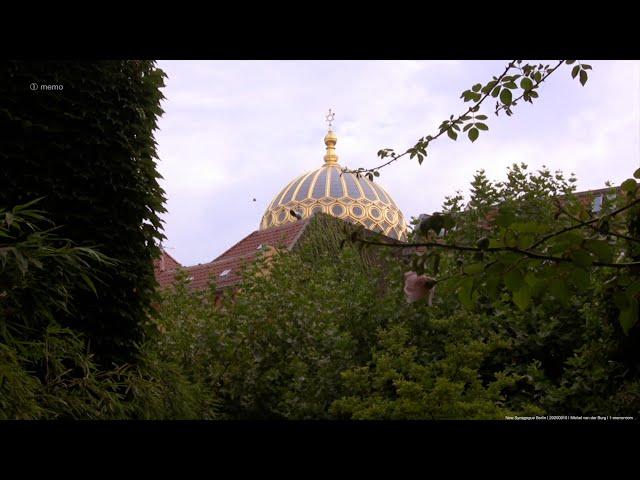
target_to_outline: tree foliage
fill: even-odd
[[[105,281],[96,265],[117,263],[93,248],[76,246],[72,241],[59,236],[44,212],[33,208],[37,201],[0,211],[0,419],[57,419],[196,418],[201,414],[200,402],[209,401],[200,393],[199,385],[190,381],[178,363],[160,357],[147,340],[135,364],[122,364],[107,368],[96,363],[90,344],[80,331],[59,325],[57,319],[75,312],[75,295],[82,288],[95,295]],[[52,271],[56,276],[56,283],[48,283]]]
[[[4,133],[0,141],[0,207],[6,208],[41,198],[60,235],[71,240],[78,246],[93,245],[118,263],[92,263],[90,268],[100,270],[102,283],[92,292],[83,288],[84,279],[78,276],[77,283],[66,286],[74,298],[74,310],[55,319],[62,325],[70,327],[86,334],[100,362],[107,364],[132,360],[142,338],[142,324],[150,312],[155,286],[152,260],[160,254],[157,245],[161,238],[159,213],[163,212],[163,192],[159,186],[155,162],[156,153],[153,132],[157,125],[164,74],[152,61],[103,61],[97,62],[13,61],[2,64],[3,87],[0,93],[0,127]],[[40,271],[39,282],[57,288],[59,271]],[[63,90],[30,90],[31,83],[38,85],[61,85]]]

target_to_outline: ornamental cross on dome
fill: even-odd
[[[328,115],[325,117],[327,124],[328,122],[329,130],[331,130],[333,121],[334,121],[335,117],[335,113],[330,109]]]

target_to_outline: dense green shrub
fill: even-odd
[[[60,236],[70,239],[78,246],[93,245],[118,262],[111,264],[91,263],[91,268],[100,270],[102,283],[97,286],[98,295],[81,287],[82,279],[66,286],[74,298],[74,311],[56,318],[60,324],[84,333],[90,341],[100,363],[131,361],[135,357],[137,344],[142,340],[142,323],[149,314],[155,286],[152,261],[158,254],[157,242],[161,239],[159,213],[164,211],[163,192],[159,186],[155,162],[156,153],[153,135],[160,109],[164,73],[150,61],[105,61],[93,62],[33,61],[2,62],[0,89],[0,182],[0,207],[9,207],[41,197]],[[41,271],[39,282],[56,287],[58,271]],[[42,85],[61,85],[63,90],[30,90],[31,83]],[[39,328],[46,329],[46,321]]]
[[[478,262],[477,254],[440,252],[435,302],[430,308],[425,302],[407,303],[402,292],[404,271],[417,266],[434,275],[432,255],[422,264],[393,256],[399,249],[331,240],[337,235],[334,224],[323,222],[315,234],[312,228],[299,249],[262,260],[249,270],[240,290],[214,307],[216,289],[190,294],[184,273],[175,288],[165,292],[156,325],[160,333],[152,346],[165,359],[181,364],[216,404],[214,412],[222,418],[270,418],[433,419],[476,418],[499,419],[514,415],[640,415],[638,326],[625,331],[618,320],[620,309],[614,300],[617,288],[606,269],[575,274],[575,265],[540,268],[534,261],[519,261],[516,265],[532,293],[526,304],[513,295],[513,279],[506,275],[493,285],[486,285],[491,277],[479,277],[470,297],[461,296],[460,279],[469,275],[464,269]],[[565,221],[554,216],[549,192],[570,195],[571,189],[561,175],[550,178],[546,172],[531,176],[515,166],[500,197],[516,210],[516,220],[551,224]],[[463,210],[455,197],[445,202],[445,210],[459,213],[456,229],[444,235],[444,240],[469,243],[488,232],[477,224],[496,201],[481,173],[471,186],[475,207],[486,211]],[[568,278],[565,290],[540,288],[540,282],[553,283],[550,273]],[[625,248],[624,244],[611,241],[612,248]]]
[[[61,238],[51,229],[42,229],[51,225],[41,211],[35,210],[29,205],[21,205],[8,210],[0,210],[0,419],[55,419],[198,418],[202,416],[201,402],[206,398],[182,371],[180,364],[159,358],[155,350],[144,348],[135,365],[125,364],[107,369],[96,364],[91,349],[91,343],[78,331],[58,325],[56,319],[66,312],[73,314],[75,305],[72,293],[82,287],[95,295],[101,283],[100,274],[90,265],[113,263],[111,259],[90,248],[75,246],[70,240]],[[53,271],[56,275],[55,284],[47,283]]]

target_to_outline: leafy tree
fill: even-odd
[[[3,81],[0,93],[0,127],[4,133],[0,141],[0,208],[24,203],[41,196],[53,223],[59,227],[59,234],[79,246],[94,245],[118,263],[91,263],[91,268],[100,271],[103,283],[96,285],[97,293],[83,288],[84,280],[78,275],[76,284],[67,284],[68,293],[74,296],[74,310],[55,319],[62,325],[86,333],[100,363],[107,365],[132,360],[143,337],[142,324],[149,315],[156,285],[151,261],[160,254],[157,245],[161,238],[159,213],[163,212],[163,192],[159,186],[155,162],[156,153],[153,132],[157,125],[164,74],[152,61],[102,61],[98,62],[28,61],[11,61],[2,64]],[[39,281],[57,289],[59,271],[41,271]],[[32,84],[62,86],[62,90],[30,90]]]

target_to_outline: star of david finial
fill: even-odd
[[[335,114],[330,108],[329,111],[328,115],[325,116],[326,122],[328,123],[329,129],[330,130],[331,130],[333,121],[334,121],[335,117]]]

